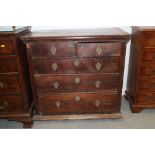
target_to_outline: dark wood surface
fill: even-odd
[[[124,64],[126,45],[130,37],[129,34],[117,28],[112,29],[68,30],[29,33],[21,37],[27,48],[27,54],[31,79],[33,93],[34,103],[36,109],[34,118],[41,120],[45,117],[50,120],[60,116],[58,119],[64,119],[80,118],[81,114],[87,116],[82,118],[100,118],[108,118],[120,118],[120,114],[121,96],[123,80]]]
[[[25,27],[21,29],[13,32],[0,32],[0,118],[3,119],[14,120],[25,123],[30,125],[32,123],[31,119],[32,99],[32,95],[30,81],[26,56],[26,49],[24,43],[18,38],[25,34],[29,32],[30,28],[31,27]]]
[[[155,80],[155,31],[155,27],[132,27],[131,46],[130,57],[129,64],[128,81],[127,83],[126,98],[129,99],[131,110],[133,112],[139,112],[146,108],[155,108]]]

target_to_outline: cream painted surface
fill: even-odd
[[[70,29],[83,28],[109,28],[108,26],[104,27],[103,26],[93,27],[87,27],[79,26],[75,27],[74,25],[74,27],[72,26],[68,27],[70,26],[67,27],[63,26],[56,26],[58,27],[52,26],[33,26],[32,29],[32,31],[48,30],[53,29],[68,29],[72,28]],[[130,41],[127,45],[126,54],[125,63],[125,67],[124,76],[123,85],[122,94],[124,94],[124,92],[126,89],[127,78],[128,68],[129,59],[130,45]],[[131,33],[131,27],[127,26],[123,26],[119,28],[123,29],[123,30],[128,32]]]

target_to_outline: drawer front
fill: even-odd
[[[144,47],[147,48],[154,48],[155,46],[155,32],[145,32],[144,35],[144,39],[145,37],[144,42]]]
[[[144,92],[140,93],[140,92],[136,94],[136,104],[141,104],[139,105],[148,104],[150,103],[151,104],[155,104],[155,93],[149,92]]]
[[[155,63],[155,51],[146,51],[143,53],[143,57],[142,62],[150,62]]]
[[[107,73],[115,73],[119,72],[119,57],[108,57],[106,58],[77,58],[71,59],[73,58],[55,59],[35,59],[34,62],[34,66],[35,74],[49,74],[68,73],[100,73],[98,72]]]
[[[145,66],[141,67],[141,70],[140,71],[142,76],[155,76],[155,66]]]
[[[118,43],[114,42],[116,43],[78,43],[77,46],[77,55],[83,57],[94,57],[109,56],[120,56],[121,48],[121,43],[117,42]]]
[[[17,75],[1,75],[0,78],[0,92],[19,92],[20,91],[19,82],[18,83],[19,80]]]
[[[55,41],[56,42],[52,41],[43,41],[39,42],[32,42],[32,56],[35,57],[63,57],[74,56],[75,54],[75,45],[73,41],[57,41],[59,42]]]
[[[21,105],[22,107],[22,100],[21,96],[6,95],[1,96],[0,94],[0,113],[15,112],[20,112],[22,109]]]
[[[10,58],[4,59],[0,58],[0,73],[7,73],[14,72],[18,72],[16,60],[15,58]]]
[[[107,75],[102,74],[98,75],[97,74],[85,75],[81,75],[75,74],[77,75],[44,75],[36,76],[35,78],[38,92],[39,91],[46,92],[57,93],[64,92],[62,93],[69,92],[82,92],[103,91],[117,91],[118,81],[118,76],[117,74]]]
[[[13,45],[13,40],[11,39],[4,38],[0,38],[0,55],[10,55],[14,54]]]
[[[140,90],[149,90],[153,91],[154,90],[155,92],[155,79],[151,79],[149,78],[146,80],[140,80],[138,84],[139,91]]]
[[[97,94],[92,93],[88,94],[76,93],[74,94],[70,94],[54,95],[40,96],[38,97],[39,105],[39,112],[42,114],[68,114],[75,113],[73,114],[84,113],[104,113],[109,112],[107,113],[117,112],[117,95],[115,94],[101,94],[103,93]]]

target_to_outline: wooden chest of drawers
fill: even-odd
[[[29,66],[34,97],[34,101],[36,108],[34,120],[82,119],[97,118],[117,118],[121,117],[120,110],[122,87],[126,44],[129,39],[129,34],[117,28],[110,28],[112,29],[69,30],[58,30],[47,32],[36,32],[28,33],[20,38],[26,43]]]
[[[129,100],[132,113],[133,112],[139,112],[146,108],[155,108],[155,27],[132,27],[131,49],[130,54],[129,68],[128,77],[127,87],[126,94],[126,98]]]
[[[0,32],[0,119],[16,120],[17,121],[24,123],[24,127],[30,127],[32,122],[30,117],[31,113],[32,94],[29,75],[28,72],[28,68],[26,56],[26,49],[24,43],[18,38],[21,36],[29,32],[30,31],[30,27],[25,27],[18,30],[11,32]]]

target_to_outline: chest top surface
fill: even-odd
[[[26,41],[27,40],[32,40],[47,39],[51,39],[49,38],[56,39],[83,39],[88,38],[86,39],[96,38],[111,39],[109,38],[115,39],[119,39],[128,40],[130,38],[130,34],[118,28],[105,28],[103,29],[72,29],[50,30],[50,31],[48,30],[31,32],[21,37],[21,39]]]

